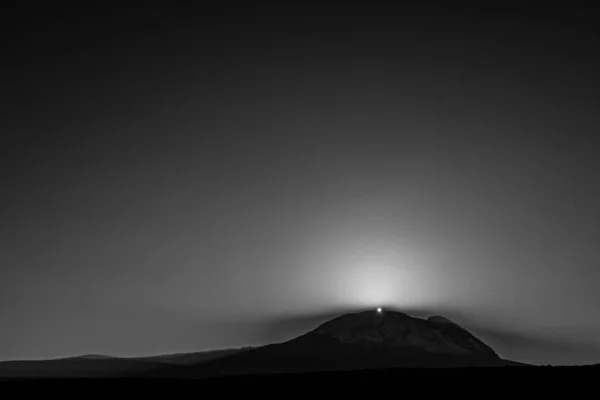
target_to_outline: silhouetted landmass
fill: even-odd
[[[166,365],[163,363],[148,361],[141,361],[134,359],[127,359],[107,357],[102,359],[98,358],[75,357],[62,359],[37,361],[12,361],[0,363],[0,378],[102,378],[125,377],[136,376],[141,373],[147,373],[163,369]]]
[[[393,368],[404,367],[419,368],[492,367],[520,364],[499,357],[494,350],[463,328],[449,320],[438,316],[427,319],[416,318],[402,312],[388,311],[381,313],[367,311],[358,313],[345,314],[324,323],[312,331],[286,342],[268,345],[184,368],[173,368],[147,372],[145,376],[161,378],[183,378],[192,379],[206,377],[231,375],[287,373],[298,372]]]
[[[169,370],[177,366],[196,366],[200,364],[246,351],[252,349],[249,347],[237,349],[227,349],[193,353],[171,354],[155,356],[132,358],[125,358],[97,355],[86,355],[52,360],[28,361],[16,361],[0,362],[0,379],[5,378],[101,378],[134,377],[164,370]]]
[[[180,390],[202,390],[203,395],[210,392],[247,394],[250,389],[299,393],[320,388],[351,394],[358,389],[392,387],[404,395],[414,391],[422,395],[433,392],[459,393],[476,393],[479,386],[492,393],[520,394],[523,387],[546,393],[570,388],[571,392],[594,385],[600,370],[600,365],[572,367],[534,366],[502,359],[493,349],[454,322],[439,316],[423,319],[390,310],[380,313],[369,311],[343,315],[326,322],[315,329],[289,341],[259,347],[136,358],[122,358],[92,355],[45,361],[17,361],[0,363],[0,382],[18,390],[29,388],[54,388],[63,392],[93,388],[123,391],[129,389],[135,390],[138,397],[145,390],[167,390],[168,395]]]
[[[252,347],[245,347],[241,348],[224,349],[204,351],[202,352],[187,353],[169,354],[136,358],[134,360],[156,362],[185,366],[189,366],[226,357],[252,349]]]

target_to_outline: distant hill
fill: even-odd
[[[0,378],[108,378],[135,377],[149,373],[170,370],[177,366],[193,366],[252,349],[248,347],[237,349],[228,349],[190,353],[172,354],[132,358],[125,358],[91,354],[65,358],[48,360],[14,361],[0,362]]]
[[[52,360],[30,361],[10,361],[0,363],[0,378],[75,378],[122,377],[133,376],[137,374],[153,372],[165,368],[166,364],[149,361],[140,361],[133,359],[125,359],[109,357],[103,358],[94,357],[90,358],[84,357],[76,357]]]
[[[252,347],[242,347],[244,348],[212,350],[202,352],[186,353],[170,354],[135,358],[134,360],[155,362],[186,366],[194,365],[213,360],[229,356],[252,349]]]

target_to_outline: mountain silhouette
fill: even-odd
[[[345,314],[322,324],[312,331],[285,342],[253,348],[246,351],[206,362],[199,365],[160,371],[156,376],[167,377],[194,378],[216,376],[321,371],[337,371],[358,369],[413,368],[489,367],[520,364],[502,359],[492,348],[457,324],[441,316],[436,316],[425,319],[417,318],[401,312],[385,310],[381,312],[373,311]]]
[[[0,377],[94,377],[178,378],[191,379],[221,376],[325,371],[341,371],[361,369],[486,367],[516,365],[521,363],[504,360],[489,346],[457,324],[441,316],[433,316],[426,319],[414,317],[402,312],[387,310],[375,310],[341,315],[322,324],[313,330],[285,342],[256,347],[133,358],[124,358],[89,355],[55,360],[37,361],[16,361],[0,363]]]

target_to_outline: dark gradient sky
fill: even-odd
[[[382,305],[412,312],[443,314],[479,334],[506,357],[523,361],[554,364],[600,362],[600,188],[599,131],[600,47],[595,15],[578,8],[460,7],[429,6],[381,7],[354,6],[155,8],[17,10],[5,29],[4,106],[0,166],[2,189],[0,202],[0,359],[46,358],[86,353],[141,355],[265,343],[298,333],[337,313]]]

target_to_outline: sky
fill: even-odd
[[[573,5],[560,9],[505,5],[482,7],[408,2],[402,7],[260,5],[126,8],[16,9],[3,40],[7,61],[0,82],[4,89],[0,166],[0,360],[50,358],[92,353],[132,356],[265,344],[294,336],[337,314],[382,306],[420,315],[443,314],[475,333],[505,358],[541,364],[574,364],[600,362],[600,253],[600,184],[598,91],[600,87],[600,47],[595,15]]]

